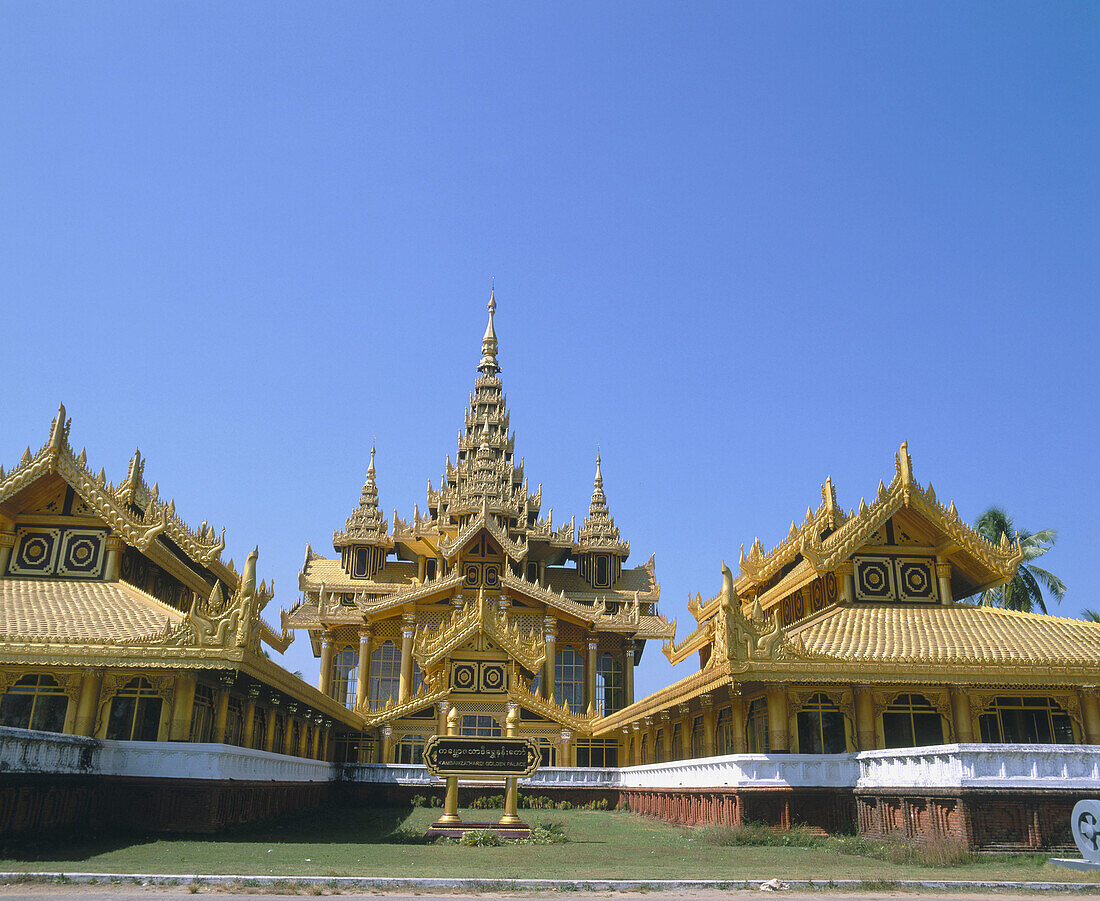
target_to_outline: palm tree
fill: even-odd
[[[975,527],[979,534],[995,545],[999,543],[1002,534],[1018,537],[1024,554],[1015,576],[1001,587],[986,590],[982,596],[982,604],[1003,607],[1007,609],[1030,612],[1037,608],[1046,615],[1047,609],[1042,590],[1043,585],[1055,601],[1061,601],[1066,591],[1066,586],[1060,579],[1048,571],[1032,564],[1033,560],[1047,553],[1055,545],[1057,534],[1056,529],[1047,529],[1034,533],[1015,529],[1012,520],[1004,509],[999,507],[990,507],[976,521]]]
[[[1100,612],[1087,608],[1083,609],[1081,618],[1087,622],[1100,623]]]

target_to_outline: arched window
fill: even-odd
[[[1071,718],[1051,697],[1026,697],[1012,696],[996,698],[979,717],[981,742],[997,743],[1073,744],[1075,740]]]
[[[769,741],[767,707],[766,697],[757,697],[749,702],[747,714],[746,730],[749,753],[769,753]]]
[[[54,678],[48,675],[32,674],[21,677],[5,694],[0,703],[0,725],[52,732],[63,732],[68,700]]]
[[[350,646],[343,648],[333,656],[332,696],[338,702],[349,708],[353,708],[355,704],[357,683],[358,665],[358,650]]]
[[[690,738],[690,749],[692,758],[701,758],[706,756],[704,723],[704,719],[701,715],[693,718],[692,725],[692,730]]]
[[[585,666],[583,658],[571,647],[566,647],[557,652],[555,660],[555,699],[558,704],[564,704],[567,700],[571,711],[583,711],[585,702]]]
[[[370,705],[372,709],[382,709],[391,698],[396,703],[399,696],[400,664],[400,651],[392,641],[385,641],[371,654],[370,687]]]
[[[716,722],[716,754],[721,755],[728,755],[734,753],[732,708],[727,707],[720,710]]]
[[[926,698],[919,694],[900,694],[886,709],[882,715],[884,746],[888,748],[925,746],[943,744],[943,727],[940,715]]]
[[[609,653],[605,653],[598,658],[596,677],[596,703],[604,716],[608,716],[620,710],[624,705],[625,696],[624,691],[623,668],[622,663]]]
[[[797,714],[797,721],[799,748],[799,753],[822,754],[842,753],[846,751],[846,737],[843,716],[838,707],[823,692],[812,696]]]
[[[112,700],[107,725],[107,738],[117,740],[155,741],[158,737],[162,704],[162,699],[157,695],[150,682],[143,677],[136,677],[126,684]]]
[[[502,736],[501,726],[495,718],[487,715],[462,715],[460,735],[464,736],[481,737],[498,737]]]
[[[404,764],[421,764],[423,760],[423,753],[426,741],[425,737],[421,735],[406,735],[395,745],[395,763]]]

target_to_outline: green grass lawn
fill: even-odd
[[[105,835],[9,845],[1,849],[0,870],[9,871],[236,874],[248,876],[435,876],[481,878],[553,878],[580,881],[593,878],[808,879],[952,879],[1092,881],[1084,874],[1051,866],[1044,855],[989,855],[948,868],[893,863],[862,853],[845,853],[841,841],[792,837],[810,847],[719,846],[703,833],[671,826],[622,812],[584,811],[519,811],[531,825],[546,821],[563,823],[569,841],[563,844],[465,847],[454,844],[418,844],[419,837],[441,811],[430,809],[375,809],[351,807],[305,813],[213,837]],[[472,822],[496,819],[500,811],[462,811],[463,820]]]

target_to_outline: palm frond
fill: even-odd
[[[1032,612],[1037,606],[1043,614],[1047,614],[1047,610],[1040,587],[1034,576],[1030,573],[1026,567],[1020,567],[1016,577],[1013,582],[1018,582],[1022,588],[1020,602],[1027,605],[1016,609],[1024,609],[1028,612]]]
[[[1096,623],[1100,623],[1100,612],[1087,608],[1083,609],[1081,618],[1086,621]]]
[[[1063,581],[1048,571],[1036,566],[1026,566],[1031,575],[1045,586],[1055,600],[1060,602],[1065,596],[1067,589]]]

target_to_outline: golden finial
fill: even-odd
[[[490,298],[488,304],[489,317],[482,343],[483,357],[477,368],[485,374],[491,374],[501,371],[496,359],[498,344],[494,324],[494,316],[497,306],[495,299],[495,277],[492,283]]]

